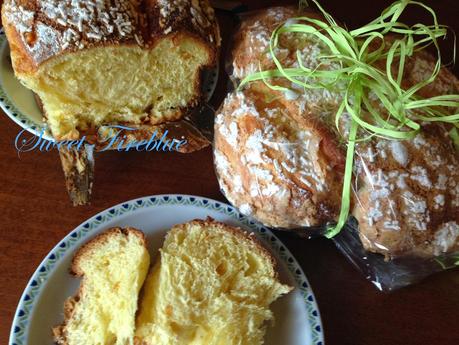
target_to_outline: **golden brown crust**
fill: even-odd
[[[442,249],[441,239],[436,240],[437,232],[449,222],[459,224],[459,194],[456,189],[459,184],[459,176],[457,168],[459,164],[452,145],[448,145],[447,140],[439,141],[439,136],[430,131],[443,132],[442,126],[431,126],[418,135],[414,141],[391,142],[382,139],[375,143],[368,143],[359,147],[357,153],[364,160],[356,163],[360,181],[357,193],[358,200],[352,212],[359,222],[360,237],[366,249],[392,257],[408,253],[425,256],[438,255],[445,251],[455,251],[459,245],[459,240],[446,250]],[[369,160],[367,152],[374,156]]]
[[[243,91],[229,95],[216,117],[215,132],[215,161],[221,187],[230,201],[244,213],[252,216],[266,225],[281,228],[294,229],[321,225],[335,220],[339,211],[338,205],[341,195],[341,183],[344,167],[344,153],[325,111],[337,107],[341,99],[340,93],[313,90],[302,95],[302,90],[293,90],[288,93],[271,90],[261,82],[254,82]],[[269,54],[269,41],[273,30],[282,23],[300,15],[321,19],[319,14],[311,12],[299,12],[295,7],[273,7],[245,17],[236,35],[232,55],[232,78],[241,79],[260,68],[264,70],[276,68]],[[314,69],[315,52],[320,48],[318,44],[295,34],[280,35],[279,46],[276,55],[284,66],[292,66],[297,60],[297,50],[301,52]],[[274,83],[291,89],[291,83],[282,79],[276,79]],[[258,147],[247,147],[247,143],[259,142]],[[259,151],[260,157],[253,156],[252,151]]]
[[[73,297],[71,297],[67,299],[64,303],[64,321],[62,325],[57,326],[52,329],[53,336],[56,344],[61,345],[68,345],[68,344],[65,333],[66,324],[66,320],[70,319],[72,316],[75,306],[79,299],[80,291]]]
[[[111,228],[98,235],[80,248],[78,250],[73,257],[71,269],[71,273],[79,277],[83,276],[84,274],[79,265],[80,261],[84,259],[86,255],[89,255],[92,251],[97,251],[99,246],[104,243],[108,242],[112,236],[121,234],[127,237],[130,235],[134,235],[140,239],[142,244],[146,249],[146,238],[143,232],[137,229],[130,227],[125,228],[115,227],[116,228]]]
[[[91,254],[91,252],[96,251],[100,245],[110,240],[111,237],[121,234],[124,236],[134,235],[140,239],[143,246],[147,248],[146,238],[143,232],[131,227],[124,228],[114,227],[116,228],[111,228],[98,235],[78,249],[73,258],[70,270],[70,273],[78,277],[84,277],[84,272],[80,266],[80,262],[85,259],[86,256]],[[67,299],[64,304],[64,320],[62,324],[53,328],[53,334],[56,343],[60,345],[68,345],[65,332],[66,327],[68,320],[72,318],[76,303],[78,302],[84,288],[84,279],[81,283],[76,295]]]
[[[286,100],[281,93],[272,91],[261,82],[255,82],[243,91],[230,94],[216,116],[215,129],[215,147],[214,152],[216,169],[220,184],[227,198],[245,214],[250,215],[269,226],[294,229],[304,227],[321,225],[336,219],[339,210],[337,206],[341,197],[341,187],[344,163],[344,154],[335,136],[318,118],[302,113],[297,104]]]
[[[180,0],[173,2],[161,0],[118,0],[114,2],[89,0],[76,4],[70,0],[65,0],[58,6],[51,0],[5,0],[2,7],[2,22],[9,41],[16,49],[12,52],[14,69],[18,73],[33,73],[44,61],[59,55],[93,47],[117,45],[134,45],[152,49],[161,38],[179,33],[186,33],[196,38],[198,42],[208,47],[212,59],[208,63],[214,65],[216,57],[216,49],[220,44],[220,35],[214,12],[207,0]]]
[[[321,15],[311,10],[307,10],[299,11],[297,7],[293,6],[280,6],[278,7],[273,7],[258,11],[243,18],[241,25],[235,35],[232,52],[232,77],[235,79],[242,79],[248,75],[259,70],[260,66],[265,70],[277,68],[269,54],[269,43],[272,32],[281,24],[292,18],[302,16],[306,16],[310,18],[323,19]],[[277,51],[276,56],[286,64],[290,64],[296,60],[296,49],[302,44],[291,37],[295,35],[282,35],[279,42],[282,49]]]
[[[380,253],[389,258],[404,255],[412,255],[430,257],[457,251],[459,247],[459,155],[449,136],[450,124],[422,124],[422,131],[413,140],[391,141],[382,139],[356,144],[356,170],[359,181],[357,193],[357,201],[352,212],[359,222],[360,237],[365,248],[370,251]],[[436,60],[424,50],[414,56],[406,60],[404,86],[405,90],[427,79],[434,69]],[[428,98],[440,95],[459,93],[459,81],[448,69],[443,68],[434,82],[421,89],[419,95]],[[386,111],[381,109],[382,115]]]

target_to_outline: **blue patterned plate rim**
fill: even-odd
[[[312,334],[312,345],[324,345],[324,334],[320,314],[313,291],[303,271],[294,257],[282,242],[267,228],[239,212],[232,206],[223,202],[199,196],[180,194],[164,194],[144,197],[120,203],[99,213],[82,223],[64,237],[47,255],[40,264],[30,279],[21,297],[16,310],[10,333],[9,345],[25,345],[29,320],[33,313],[34,305],[38,298],[46,280],[65,252],[74,248],[79,240],[89,238],[92,234],[92,228],[99,228],[102,224],[121,216],[126,212],[131,212],[139,209],[165,205],[192,205],[221,212],[239,222],[254,232],[282,259],[298,286],[307,308],[308,320]],[[279,244],[279,249],[272,244]]]

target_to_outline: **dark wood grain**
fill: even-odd
[[[94,192],[92,206],[73,208],[68,199],[57,153],[23,153],[19,157],[12,143],[20,128],[1,113],[0,119],[0,343],[6,345],[15,309],[23,289],[34,270],[52,247],[71,230],[91,216],[117,203],[146,195],[166,193],[196,194],[224,201],[215,178],[210,148],[188,155],[173,153],[123,153],[111,152],[97,155]],[[322,316],[327,345],[459,345],[459,271],[455,270],[432,276],[420,284],[388,294],[380,293],[358,273],[334,247],[333,243],[324,239],[303,240],[287,233],[278,233],[280,237],[298,260],[309,279],[316,295]],[[368,1],[362,0],[330,1],[322,0],[323,4],[338,18],[351,27],[365,23],[375,16],[389,1]],[[442,22],[451,26],[459,33],[459,12],[457,0],[425,1],[437,10]],[[219,13],[226,41],[233,23],[230,16]],[[223,73],[213,103],[215,107],[225,95],[226,83]],[[253,8],[277,3],[273,1],[246,2]],[[451,42],[441,42],[446,56],[451,56],[452,49]],[[415,13],[406,20],[411,21],[418,19]],[[458,65],[453,68],[458,75]]]

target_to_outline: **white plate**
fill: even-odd
[[[150,253],[154,255],[161,246],[166,231],[175,224],[189,221],[196,218],[204,219],[209,216],[219,221],[242,227],[257,234],[278,259],[281,280],[295,287],[293,292],[281,298],[273,304],[276,321],[274,328],[270,328],[266,337],[265,345],[323,345],[324,341],[320,316],[313,293],[305,276],[297,262],[285,246],[267,229],[239,213],[235,208],[220,202],[199,197],[182,195],[158,195],[130,201],[113,207],[100,213],[79,226],[67,236],[48,254],[30,280],[20,300],[12,326],[9,345],[40,345],[53,344],[51,332],[52,327],[62,322],[63,312],[63,304],[66,298],[76,293],[79,283],[77,279],[71,277],[68,272],[74,252],[92,237],[110,227],[117,226],[132,226],[143,230],[147,236],[150,247]]]
[[[7,115],[17,124],[31,133],[40,136],[45,125],[41,111],[38,106],[32,91],[23,86],[15,76],[12,67],[10,59],[10,49],[3,29],[0,29],[0,106]],[[205,96],[207,102],[211,99],[216,87],[218,79],[218,66],[213,70],[207,71],[203,77],[203,83],[202,90]],[[48,130],[42,137],[47,140],[54,140]]]

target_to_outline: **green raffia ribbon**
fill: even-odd
[[[326,237],[331,238],[339,233],[347,220],[350,208],[354,153],[356,142],[369,139],[374,136],[390,139],[401,140],[414,138],[421,129],[420,122],[442,122],[454,125],[450,135],[456,146],[459,147],[459,94],[441,95],[425,99],[418,96],[418,91],[435,80],[439,73],[442,65],[438,39],[446,37],[447,27],[438,23],[436,14],[433,9],[418,1],[404,0],[396,1],[377,18],[363,27],[350,31],[338,25],[331,15],[326,12],[316,0],[312,0],[324,17],[325,21],[304,17],[293,18],[275,29],[270,40],[269,51],[277,69],[253,73],[241,81],[240,88],[252,81],[262,80],[273,90],[286,91],[290,90],[280,85],[273,85],[268,82],[269,78],[282,77],[305,89],[336,88],[344,81],[346,86],[342,89],[344,96],[335,116],[335,123],[338,128],[340,118],[345,111],[349,114],[351,125],[347,140],[347,150],[340,215],[337,224],[327,229]],[[298,67],[284,68],[275,53],[281,35],[286,33],[298,33],[313,36],[325,45],[329,53],[319,57],[319,66],[313,70],[304,66],[299,50],[297,53]],[[437,51],[437,60],[431,75],[425,80],[405,90],[401,87],[406,58],[432,44]],[[408,5],[414,5],[422,8],[430,14],[433,20],[432,25],[416,24],[410,27],[398,20]],[[387,113],[383,119],[380,112],[372,106],[369,96],[371,90]],[[321,69],[321,65],[333,63],[338,67],[332,70]],[[394,38],[391,45],[384,37],[389,34]],[[364,138],[357,138],[360,131],[369,134]],[[376,63],[383,64],[386,70],[376,67]],[[397,74],[392,73],[394,66]],[[368,114],[364,119],[362,113]]]
[[[443,269],[447,269],[455,266],[459,266],[459,252],[457,252],[451,255],[446,258],[445,257],[439,258],[435,258],[435,260],[442,268]]]

